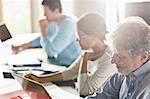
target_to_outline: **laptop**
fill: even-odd
[[[60,88],[54,84],[50,83],[46,84],[42,84],[27,78],[26,78],[21,75],[17,75],[19,74],[12,73],[12,75],[19,83],[28,95],[31,96],[32,99],[82,99],[82,98],[78,96],[68,92]]]
[[[12,38],[12,37],[5,23],[1,23],[0,26],[0,40],[3,42],[11,38]]]

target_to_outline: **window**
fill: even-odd
[[[3,20],[6,24],[8,28],[12,34],[17,33],[30,33],[31,31],[31,20],[30,5],[30,0],[2,0],[3,8],[2,7],[3,11]]]
[[[63,11],[63,14],[68,15],[69,15],[73,16],[74,14],[74,0],[61,0],[62,7]],[[40,6],[39,16],[40,18],[43,17],[44,14],[42,4],[41,6],[41,2],[44,0],[39,0],[39,8]]]

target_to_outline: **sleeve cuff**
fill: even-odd
[[[32,48],[36,48],[39,47],[40,48],[41,47],[40,38],[40,37],[37,38],[32,41],[31,40]]]
[[[49,41],[49,40],[47,36],[45,37],[41,37],[41,41],[40,41],[43,48],[46,48],[46,46]]]

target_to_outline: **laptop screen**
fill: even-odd
[[[0,38],[2,42],[7,40],[11,38],[12,38],[12,37],[6,25],[5,24],[1,24],[3,25],[0,25]]]

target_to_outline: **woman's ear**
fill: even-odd
[[[146,51],[144,51],[141,56],[141,60],[144,64],[149,58],[149,53]]]

